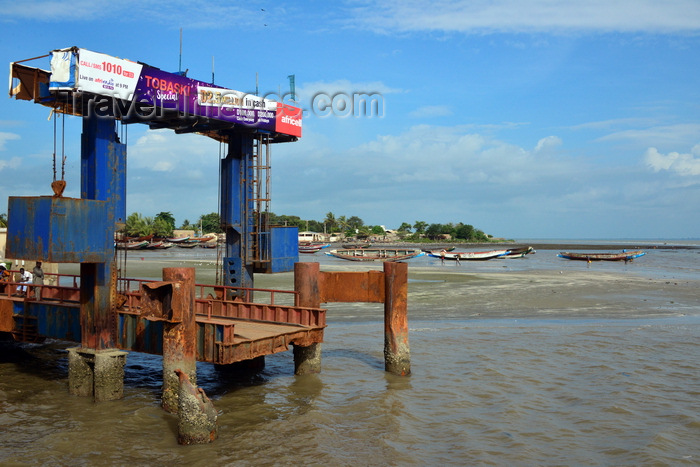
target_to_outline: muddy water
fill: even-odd
[[[67,394],[66,343],[50,342],[40,345],[0,343],[0,465],[14,465],[408,465],[698,465],[700,430],[700,255],[682,258],[672,251],[660,251],[629,264],[589,264],[561,261],[551,252],[539,252],[531,258],[454,266],[419,257],[409,264],[409,312],[412,376],[403,379],[383,372],[382,305],[330,304],[321,375],[295,377],[291,352],[268,357],[264,371],[242,375],[208,365],[198,365],[198,380],[220,411],[219,439],[211,446],[177,446],[177,419],[159,409],[161,366],[159,357],[130,353],[127,362],[124,400],[99,404]],[[214,275],[211,258],[172,253],[173,257],[134,257],[131,276],[158,277],[162,266],[197,266],[198,283]],[[291,275],[256,276],[257,287],[290,288]],[[324,269],[381,268],[380,264],[358,266],[314,255]]]

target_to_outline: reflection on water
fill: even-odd
[[[418,258],[409,264],[409,317],[412,376],[403,378],[384,373],[382,304],[331,304],[323,349],[322,374],[296,378],[291,351],[269,357],[260,371],[239,371],[199,363],[197,379],[220,412],[219,438],[211,445],[183,447],[176,444],[177,418],[160,410],[161,357],[130,353],[127,360],[124,400],[97,404],[68,394],[66,348],[73,344],[49,341],[41,345],[0,343],[0,462],[4,465],[270,465],[287,464],[342,465],[697,465],[700,460],[700,359],[700,298],[694,290],[700,277],[697,254],[682,257],[671,251],[654,252],[632,264],[605,263],[588,265],[556,258],[556,252],[546,251],[524,260],[443,266]],[[203,259],[173,256],[163,262],[178,267],[198,260],[198,282],[215,268]],[[290,274],[262,276],[256,286],[290,288]],[[153,266],[144,258],[144,269],[133,266],[135,273],[158,278],[160,264]],[[323,258],[322,268],[348,268],[347,264]]]

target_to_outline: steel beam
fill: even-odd
[[[224,226],[226,234],[226,252],[223,262],[223,271],[224,285],[238,287],[252,288],[254,269],[251,235],[253,231],[254,223],[253,185],[254,181],[253,164],[253,134],[236,131],[228,133],[228,153],[221,163],[220,171],[221,175],[221,220]]]

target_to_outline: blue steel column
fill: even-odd
[[[254,226],[253,203],[253,140],[252,135],[239,132],[230,132],[228,136],[228,153],[221,163],[221,218],[226,234],[226,255],[223,260],[223,273],[224,285],[253,288],[253,266],[251,234]]]
[[[117,223],[124,223],[126,215],[126,146],[119,142],[115,129],[115,119],[96,115],[93,108],[84,113],[81,152],[81,198],[107,201],[107,225],[94,225],[90,228],[98,229],[107,236],[113,237]],[[116,266],[113,256],[106,263],[80,263],[81,283],[81,347],[98,350],[115,348],[114,336],[115,320],[112,308],[112,295],[116,286]]]

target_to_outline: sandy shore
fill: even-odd
[[[435,268],[409,264],[409,308],[411,319],[556,318],[622,318],[691,315],[700,314],[700,281],[691,279],[653,279],[624,271],[602,272],[596,268],[581,270],[566,269],[554,270],[501,271],[490,273],[481,273],[465,268]],[[143,258],[134,255],[130,257],[127,266],[127,275],[134,278],[161,279],[163,267],[197,267],[197,283],[212,284],[216,282],[216,265],[214,260],[149,257]],[[382,317],[377,304],[328,304],[329,318],[377,319]],[[293,272],[268,275],[256,274],[254,287],[282,290],[293,290]],[[631,248],[650,249],[648,245],[587,245],[531,245],[537,249],[551,250],[584,249],[596,250]],[[333,262],[322,264],[322,270],[343,271],[382,270],[382,263]],[[496,244],[470,246],[487,249],[498,248]],[[466,245],[459,245],[458,249],[472,249]]]
[[[443,318],[475,317],[508,318],[628,318],[644,316],[675,316],[689,314],[698,314],[700,310],[699,281],[692,280],[674,281],[651,279],[634,275],[618,273],[602,273],[598,271],[537,271],[470,274],[458,272],[445,273],[415,269],[409,271],[410,285],[409,302],[415,317],[439,316]]]

